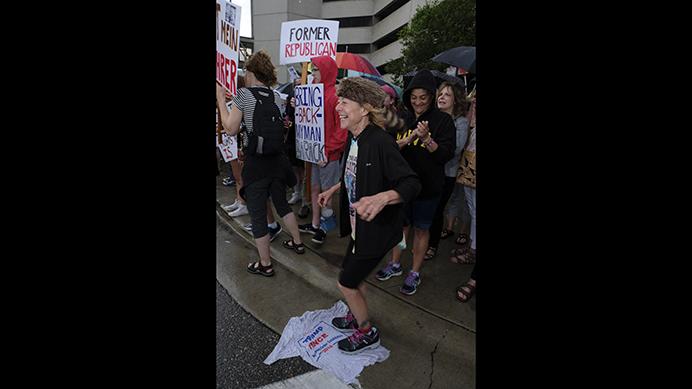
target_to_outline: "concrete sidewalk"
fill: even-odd
[[[475,388],[475,298],[465,305],[455,300],[455,287],[469,278],[471,266],[460,266],[449,261],[449,251],[456,246],[452,237],[441,241],[438,257],[423,264],[422,283],[414,296],[406,296],[398,292],[404,277],[394,277],[384,282],[377,281],[372,274],[366,281],[369,285],[368,302],[372,319],[381,330],[383,342],[392,352],[388,360],[365,369],[359,379],[364,388],[400,387],[405,388]],[[281,246],[281,240],[289,239],[290,235],[285,231],[271,245],[272,260],[297,276],[309,286],[305,294],[314,300],[315,289],[323,295],[323,308],[330,306],[327,301],[343,300],[336,286],[341,261],[346,248],[347,238],[339,239],[336,231],[329,232],[325,244],[319,246],[312,243],[310,234],[301,234],[308,250],[305,255],[297,255]],[[234,282],[228,282],[228,266],[245,266],[245,262],[217,266],[217,278],[227,280],[229,292],[235,297],[240,294],[239,303],[261,321],[280,334],[289,318],[277,315],[276,304],[294,304],[289,311],[300,312],[315,308],[303,305],[306,300],[296,299],[279,303],[279,296],[274,292],[271,299],[242,299],[241,283],[252,289],[253,279],[232,271]],[[235,188],[221,185],[221,177],[217,178],[217,212],[220,221],[249,244],[254,244],[251,234],[240,227],[250,221],[249,216],[230,218],[220,205],[231,204],[235,198]],[[401,259],[405,270],[410,269],[412,259],[408,249]],[[217,264],[227,263],[230,259],[217,256]],[[305,224],[309,217],[298,221]],[[294,207],[296,214],[299,206]]]

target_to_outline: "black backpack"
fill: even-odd
[[[253,118],[253,132],[248,138],[247,154],[257,156],[273,156],[281,153],[284,148],[284,126],[280,111],[274,100],[274,92],[268,89],[248,88],[256,100]]]

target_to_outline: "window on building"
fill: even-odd
[[[401,30],[407,25],[405,24],[385,35],[374,42],[373,43],[373,49],[378,50],[398,40],[398,35]]]
[[[348,52],[352,53],[361,54],[366,53],[366,54],[371,52],[371,44],[337,44],[337,52]]]
[[[360,17],[354,17],[336,18],[326,19],[328,20],[339,21],[339,28],[358,27],[365,27],[373,25],[373,16],[362,16]]]
[[[410,1],[411,0],[394,0],[387,5],[378,12],[375,16],[375,21],[376,23],[380,21],[388,16],[392,13],[397,10]]]

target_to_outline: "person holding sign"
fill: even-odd
[[[428,245],[430,228],[443,190],[445,179],[444,165],[453,157],[456,140],[456,129],[451,116],[439,110],[435,105],[436,83],[433,74],[428,70],[421,70],[413,77],[403,94],[403,100],[407,109],[403,116],[405,123],[404,130],[397,135],[397,142],[401,148],[401,153],[411,167],[421,179],[423,189],[416,199],[406,205],[407,224],[403,231],[406,237],[412,224],[414,228],[413,251],[413,265],[400,290],[401,294],[410,295],[415,294],[421,281],[420,272]],[[395,276],[402,275],[400,260],[402,250],[397,245],[392,252],[392,261],[384,268],[377,273],[376,279],[383,281]]]
[[[349,337],[338,343],[339,349],[346,353],[353,353],[378,346],[380,342],[379,330],[370,323],[365,298],[365,279],[376,267],[389,250],[398,244],[402,237],[403,221],[402,203],[413,201],[421,189],[421,184],[416,174],[409,166],[401,154],[394,139],[383,129],[385,92],[374,82],[360,77],[342,79],[338,93],[339,102],[336,108],[341,126],[347,128],[349,132],[339,182],[318,196],[318,205],[326,206],[336,191],[340,189],[340,236],[350,236],[350,242],[347,249],[338,281],[338,287],[344,296],[349,307],[349,313],[344,317],[333,318],[332,325],[344,332],[354,331]]]
[[[260,260],[252,263],[247,267],[248,272],[269,277],[274,275],[270,255],[270,239],[267,223],[267,199],[271,197],[277,211],[284,221],[294,239],[283,242],[284,246],[293,250],[299,254],[305,254],[305,248],[301,241],[296,218],[286,200],[286,187],[295,185],[296,178],[292,171],[287,157],[283,151],[283,147],[279,148],[278,154],[270,155],[261,155],[250,152],[246,145],[248,151],[242,172],[243,186],[240,190],[240,195],[245,198],[252,222],[252,232],[258,249]],[[230,113],[224,102],[224,89],[217,83],[216,93],[223,126],[230,135],[238,134],[241,126],[241,121],[245,123],[247,134],[246,139],[263,132],[265,128],[255,128],[252,123],[261,120],[254,113],[260,104],[276,104],[280,99],[278,93],[271,90],[269,86],[276,84],[276,71],[267,52],[261,49],[252,55],[246,62],[245,82],[248,87],[239,89],[233,100],[233,104]],[[282,127],[278,130],[283,134],[283,125],[278,124]],[[278,111],[276,120],[281,121]],[[273,100],[267,98],[262,96],[273,96]],[[277,111],[279,107],[272,107]],[[249,140],[244,141],[250,145]]]
[[[341,127],[335,109],[338,102],[335,86],[338,70],[335,60],[328,56],[312,57],[312,68],[313,84],[324,83],[323,101],[324,113],[324,143],[327,160],[316,163],[310,163],[311,173],[311,200],[313,205],[317,203],[318,193],[335,185],[339,178],[339,161],[343,153],[346,143],[347,131]],[[301,232],[313,234],[312,242],[323,245],[327,232],[337,227],[336,216],[330,201],[318,214],[314,208],[312,214],[312,223],[303,224],[298,227]]]

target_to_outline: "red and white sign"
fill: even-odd
[[[233,160],[237,159],[237,140],[236,136],[230,136],[224,132],[222,135],[222,143],[218,144],[217,145],[225,162],[229,162]]]
[[[297,21],[283,22],[281,28],[280,44],[279,48],[280,60],[280,65],[304,62],[308,62],[312,57],[319,56],[329,56],[336,60],[337,45],[339,26],[339,21],[312,19],[306,19]]]
[[[238,60],[240,29],[240,18],[241,8],[237,5],[225,0],[216,0],[216,54],[217,58],[216,71],[216,80],[230,92],[232,96],[236,96],[236,85],[238,65]]]

